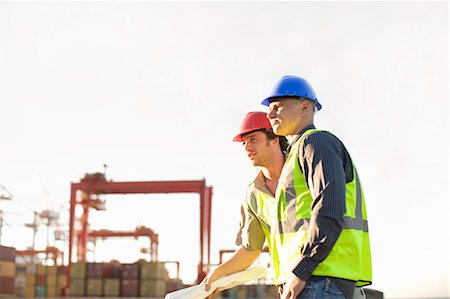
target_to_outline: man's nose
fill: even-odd
[[[266,114],[266,116],[269,120],[274,117],[274,112],[275,111],[271,110]]]

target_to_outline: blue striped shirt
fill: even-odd
[[[313,201],[311,207],[311,219],[309,225],[307,239],[300,249],[302,254],[301,260],[293,271],[296,276],[305,281],[309,279],[315,269],[329,254],[341,233],[346,209],[346,182],[350,182],[353,178],[353,166],[349,155],[343,143],[336,137],[325,132],[316,132],[305,137],[298,147],[287,150],[299,150],[299,164],[311,194]],[[352,298],[356,282],[338,278],[332,278],[347,298]],[[303,129],[291,145],[308,129],[316,129],[313,125]]]

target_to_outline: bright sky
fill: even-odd
[[[22,249],[32,244],[32,232],[21,224],[32,222],[32,210],[68,208],[71,182],[78,182],[86,172],[103,172],[103,164],[107,164],[107,178],[116,181],[191,180],[204,179],[213,187],[212,261],[217,264],[219,250],[233,248],[239,217],[239,209],[246,187],[256,173],[239,145],[231,141],[244,115],[251,110],[267,111],[259,102],[269,94],[275,82],[285,74],[301,75],[312,84],[324,108],[316,116],[316,126],[333,132],[343,140],[357,165],[364,187],[368,209],[374,269],[373,288],[382,290],[387,298],[441,298],[449,296],[449,251],[448,156],[449,142],[448,69],[448,2],[176,2],[35,2],[1,1],[1,8],[1,184],[11,191],[16,199],[0,203],[7,225],[3,227],[2,244]],[[182,278],[188,283],[194,281],[199,252],[199,212],[197,195],[154,195],[105,196],[107,211],[90,213],[92,229],[132,230],[139,224],[155,229],[160,237],[159,253],[161,260],[181,260]],[[147,240],[122,239],[97,242],[96,261],[106,261],[112,258],[131,263],[142,256],[138,248],[147,245]],[[35,247],[45,248],[46,230],[41,227]],[[67,212],[61,211],[61,221],[67,223]]]

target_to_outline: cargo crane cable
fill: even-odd
[[[47,210],[49,210],[48,200],[49,194],[50,194],[48,190],[45,190],[41,174],[38,172],[39,179],[42,193],[43,193],[43,197],[46,209]]]
[[[1,191],[0,192],[0,202],[3,200],[14,200],[23,204],[29,211],[36,212],[28,206],[25,202],[13,195],[11,191],[10,191],[4,186],[0,184]],[[11,227],[10,223],[5,220],[4,213],[1,213],[0,217],[0,240],[1,242],[2,232],[2,228],[4,224],[10,227]],[[0,211],[1,212],[1,208]]]
[[[27,203],[21,199],[15,196],[8,190],[2,185],[0,185],[1,189],[3,189],[8,194],[7,196],[1,195],[0,199],[8,199],[15,200],[19,202],[25,206],[25,208],[31,212],[35,213],[39,213],[37,211],[29,207]]]

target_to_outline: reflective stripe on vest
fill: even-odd
[[[276,196],[278,207],[278,224],[272,232],[273,236],[273,250],[278,251],[274,260],[275,278],[277,284],[285,281],[287,272],[296,266],[301,256],[300,250],[306,239],[311,213],[312,198],[299,164],[299,149],[305,137],[320,130],[313,129],[307,131],[294,143],[281,173]],[[343,230],[327,258],[313,271],[312,275],[337,277],[357,281],[357,286],[370,285],[372,278],[370,246],[368,231],[368,227],[364,196],[356,169],[353,164],[353,180],[346,184],[346,211],[344,218]]]

